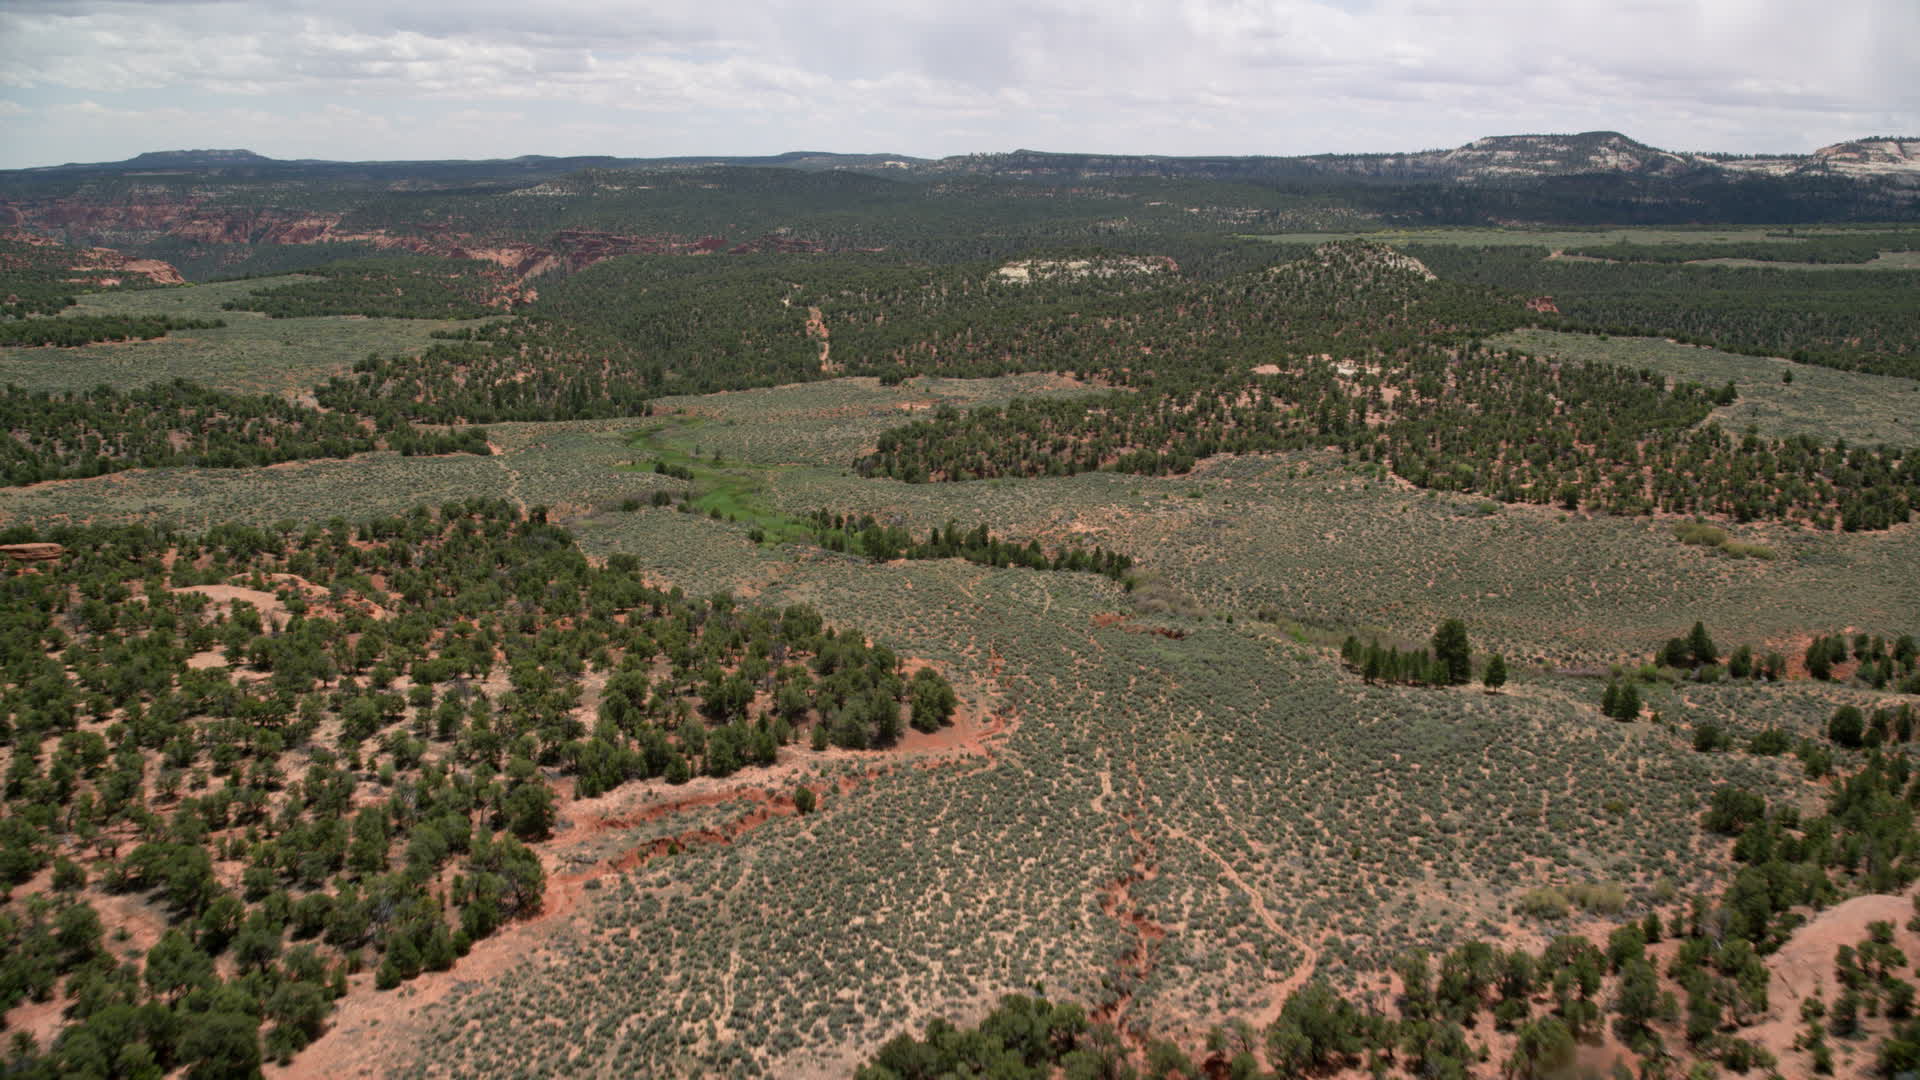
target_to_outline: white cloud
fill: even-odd
[[[755,152],[793,127],[784,145],[938,153],[1028,145],[1162,152],[1288,153],[1449,145],[1494,132],[1612,127],[1675,148],[1796,149],[1885,128],[1920,129],[1920,91],[1907,50],[1920,36],[1920,4],[1905,0],[1587,0],[1371,0],[847,0],[807,6],[752,0],[615,0],[420,0],[396,6],[377,0],[13,0],[0,14],[0,86],[46,95],[229,98],[288,98],[340,104],[399,129],[407,110],[501,117],[496,127],[455,125],[471,155],[519,153],[507,140],[553,137],[552,109],[580,108],[567,122],[580,135],[621,131],[622,117],[682,118],[675,127],[701,145],[625,145],[577,148],[605,152]],[[148,128],[139,147],[208,142],[187,129]],[[377,130],[336,145],[331,156],[365,156]]]

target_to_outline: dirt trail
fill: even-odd
[[[1319,960],[1319,950],[1305,939],[1284,927],[1269,909],[1262,894],[1245,880],[1230,862],[1217,853],[1204,839],[1190,835],[1178,828],[1168,828],[1169,835],[1191,843],[1210,860],[1219,866],[1226,878],[1247,897],[1258,918],[1272,933],[1284,939],[1301,952],[1303,958],[1299,966],[1285,978],[1269,987],[1269,1006],[1250,1020],[1257,1030],[1263,1030],[1277,1019],[1287,999],[1307,983],[1316,972]]]
[[[500,467],[507,477],[503,493],[504,497],[513,503],[524,513],[529,508],[520,492],[522,479],[520,472],[508,463],[508,456],[501,446],[489,440],[488,447],[490,456]]]
[[[823,373],[834,373],[844,369],[844,365],[836,364],[830,360],[831,347],[830,334],[825,322],[822,310],[816,306],[809,306],[806,332],[809,337],[818,339],[820,343],[819,358],[819,370]]]
[[[1154,845],[1140,832],[1133,813],[1127,816],[1129,834],[1134,844],[1133,860],[1128,870],[1100,890],[1100,907],[1109,917],[1125,924],[1133,934],[1134,944],[1121,959],[1114,983],[1117,996],[1093,1010],[1091,1017],[1095,1022],[1110,1024],[1135,1048],[1145,1048],[1145,1032],[1129,1028],[1126,1021],[1134,1000],[1134,988],[1151,975],[1159,945],[1168,936],[1165,928],[1152,920],[1139,908],[1132,894],[1133,885],[1159,877]]]
[[[1114,794],[1112,783],[1112,772],[1110,768],[1102,768],[1097,773],[1101,786],[1101,792],[1091,800],[1091,807],[1095,814],[1104,816],[1107,812],[1107,804]]]

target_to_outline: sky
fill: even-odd
[[[1613,129],[1666,149],[1794,153],[1869,134],[1920,135],[1920,0],[812,0],[0,0],[0,168],[121,159],[150,149],[245,148],[273,157],[372,160],[607,154],[628,157],[773,153],[795,149],[939,156],[1013,149],[1176,154],[1289,154],[1413,150],[1457,145],[1485,135]]]

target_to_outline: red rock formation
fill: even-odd
[[[21,544],[0,545],[0,556],[18,561],[46,561],[60,558],[64,553],[63,545],[55,543],[19,543]]]
[[[273,244],[304,244],[320,242],[330,239],[332,230],[339,224],[341,215],[311,215],[270,226],[260,238],[260,243]]]
[[[107,248],[90,248],[83,252],[71,269],[77,271],[110,271],[126,275],[143,275],[156,284],[184,284],[184,279],[176,268],[170,264],[159,260],[129,258],[120,252]],[[96,280],[102,284],[120,284],[118,276],[94,279],[73,279],[77,281]]]
[[[1524,306],[1526,310],[1541,313],[1560,314],[1552,296],[1540,296],[1527,301]]]

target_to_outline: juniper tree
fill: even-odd
[[[1693,664],[1697,666],[1716,663],[1718,659],[1717,648],[1706,630],[1702,621],[1695,621],[1687,639],[1688,653]]]

